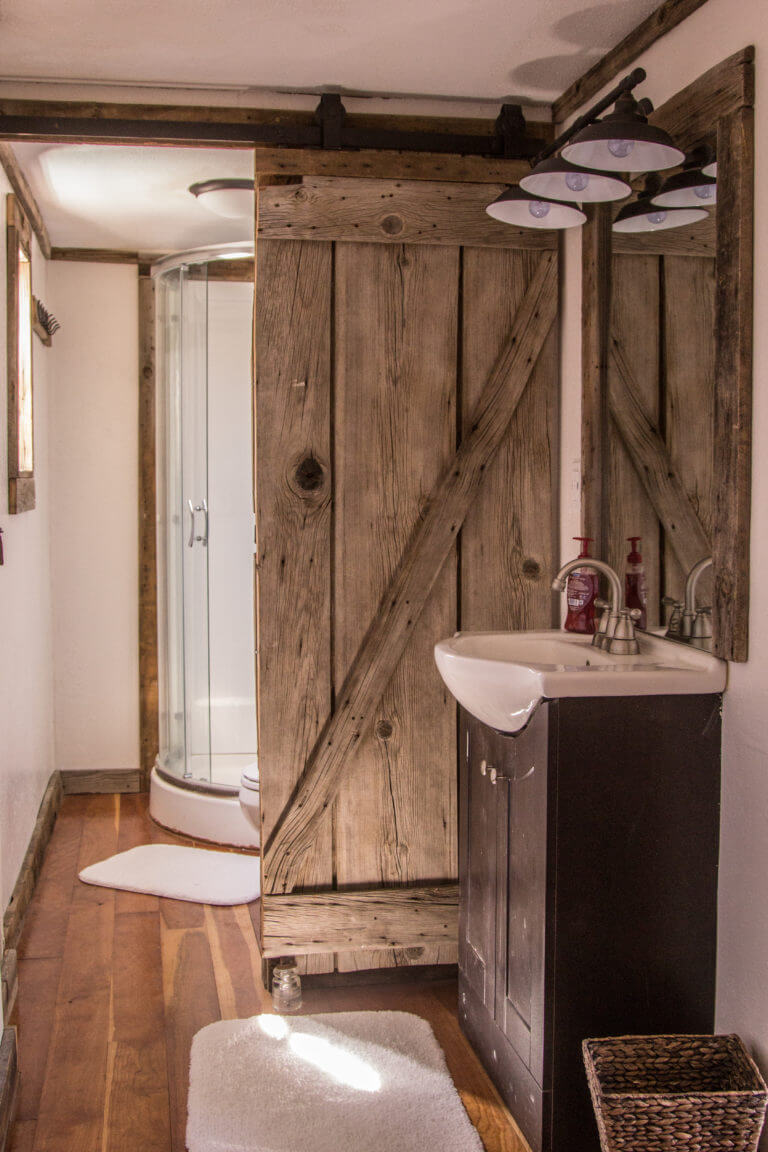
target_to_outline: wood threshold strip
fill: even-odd
[[[50,240],[42,214],[33,193],[19,164],[10,144],[0,142],[0,165],[3,169],[13,190],[16,195],[38,241],[39,246],[44,258],[49,259],[51,255],[51,247]]]
[[[609,407],[610,413],[669,541],[684,571],[689,571],[697,561],[710,554],[711,544],[670,458],[666,447],[640,397],[640,392],[622,348],[614,339],[611,345],[611,356],[616,372],[609,375]]]
[[[295,886],[305,853],[312,847],[317,826],[329,811],[344,774],[353,761],[355,749],[373,718],[375,709],[397,665],[484,478],[484,474],[502,442],[558,311],[557,259],[554,253],[544,253],[530,282],[507,339],[483,389],[470,430],[431,496],[424,518],[419,521],[337,699],[336,710],[325,725],[311,753],[296,790],[266,848],[263,877],[265,893],[287,893]]]
[[[579,110],[639,57],[644,52],[704,4],[707,0],[666,0],[556,99],[552,107],[554,123],[559,125]]]
[[[266,958],[295,953],[302,954],[428,946],[455,941],[458,930],[458,884],[433,887],[383,889],[345,893],[341,892],[264,897],[262,951]]]
[[[50,778],[40,806],[31,838],[3,920],[3,941],[5,949],[17,947],[25,913],[30,903],[63,796],[61,773],[56,770]]]

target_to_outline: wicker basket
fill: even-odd
[[[633,1036],[585,1040],[582,1048],[603,1152],[755,1152],[765,1116],[768,1091],[757,1068],[737,1035],[673,1035],[669,1036]]]

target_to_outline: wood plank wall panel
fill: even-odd
[[[334,674],[339,689],[428,496],[450,458],[456,443],[456,378],[459,248],[406,245],[340,244],[336,246],[335,291],[335,487]],[[352,779],[343,784],[336,806],[336,875],[338,886],[393,885],[453,878],[456,874],[456,710],[433,666],[432,647],[436,639],[456,630],[456,558],[448,562],[384,697],[371,735],[362,741]],[[337,958],[338,969],[456,962],[454,946],[367,953],[342,953]]]
[[[256,453],[258,523],[258,662],[261,705],[259,712],[259,748],[261,787],[262,844],[270,835],[304,769],[305,760],[332,706],[331,656],[331,315],[332,247],[331,243],[262,241],[258,250],[256,329]],[[333,879],[330,821],[319,833],[314,853],[308,858],[301,888],[331,888]],[[309,959],[307,971],[331,970],[332,956]]]
[[[664,257],[664,296],[666,441],[670,456],[707,534],[712,536],[714,491],[713,464],[715,380],[715,259]],[[665,591],[681,598],[686,576],[668,543],[665,547]],[[701,576],[698,587],[698,599],[701,604],[712,604],[712,581],[711,570]]]
[[[487,472],[483,487],[467,517],[461,532],[461,627],[465,629],[505,629],[548,628],[555,625],[551,580],[557,565],[557,533],[558,395],[557,334],[553,328],[510,426],[507,437]],[[503,344],[539,257],[534,254],[491,249],[463,248],[463,276],[461,376],[461,422],[464,433],[469,428],[481,389]]]
[[[659,418],[660,372],[660,281],[662,257],[638,256],[614,256],[611,331],[612,339],[618,342],[632,366],[643,400],[655,418]],[[640,547],[645,567],[649,626],[659,624],[660,582],[660,532],[658,518],[613,421],[609,420],[607,442],[608,488],[605,514],[607,539],[601,556],[620,574],[622,585],[629,545],[626,540],[630,534],[642,536]],[[609,378],[617,371],[613,362],[609,360]]]

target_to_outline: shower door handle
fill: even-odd
[[[205,548],[208,543],[208,536],[209,518],[207,502],[204,498],[199,505],[194,505],[190,498],[187,502],[190,516],[190,523],[189,536],[187,542],[187,547],[192,548],[196,541],[201,543]],[[197,512],[203,512],[205,518],[204,535],[195,535],[195,517]]]

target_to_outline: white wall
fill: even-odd
[[[768,214],[763,210],[768,198],[768,123],[762,101],[768,79],[768,25],[764,0],[711,0],[638,59],[649,75],[639,92],[660,104],[713,65],[748,44],[756,45],[756,188],[754,331],[755,342],[750,637],[750,662],[730,665],[724,712],[724,726],[717,1016],[717,1030],[738,1032],[752,1049],[764,1071],[768,1071],[768,788],[768,494]],[[564,405],[563,424],[568,441],[563,449],[563,526],[564,556],[571,555],[570,538],[577,529],[578,517],[569,512],[571,456],[576,453],[575,432],[579,425],[579,338],[571,321],[580,296],[580,247],[577,238],[566,240],[568,321],[562,331]]]
[[[54,372],[51,387],[51,561],[53,582],[55,761],[57,769],[92,769],[139,768],[138,655],[138,306],[137,269],[132,266],[60,262],[49,263],[49,307],[62,325],[52,344]]]
[[[33,828],[42,795],[53,768],[52,651],[50,567],[48,528],[50,507],[49,446],[49,388],[52,351],[33,338],[33,364],[36,508],[15,516],[8,515],[6,369],[6,248],[5,241],[6,193],[11,190],[1,169],[0,172],[0,377],[2,396],[0,404],[0,526],[3,530],[5,562],[0,571],[0,907],[6,908]],[[46,266],[33,240],[33,292],[47,303]]]

